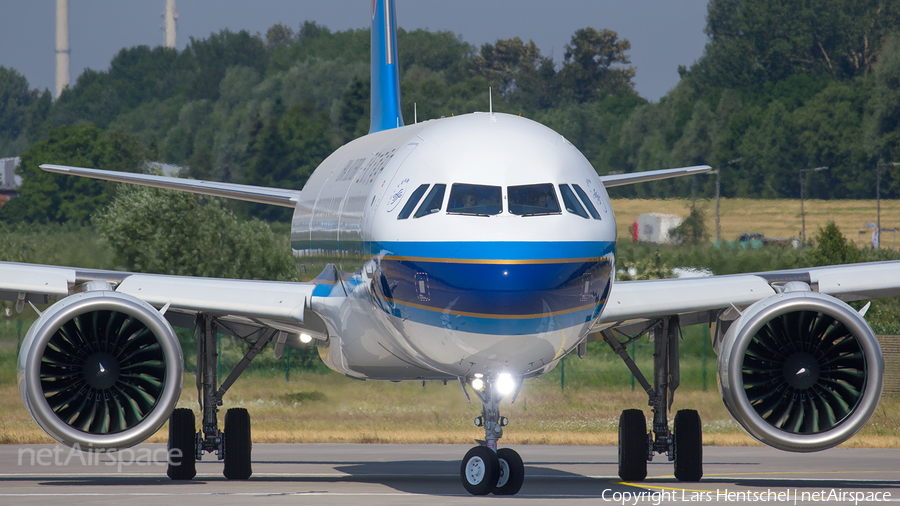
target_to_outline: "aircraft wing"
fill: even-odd
[[[42,164],[41,169],[50,172],[74,175],[103,180],[161,188],[213,196],[223,197],[252,202],[294,208],[301,192],[294,190],[198,180],[134,173],[121,172],[75,167],[47,164]]]
[[[596,331],[658,317],[679,315],[684,325],[713,322],[719,311],[732,307],[741,310],[762,299],[780,292],[786,282],[799,281],[809,285],[810,289],[846,301],[865,300],[900,295],[900,261],[889,261],[831,266],[747,274],[715,276],[698,278],[614,282],[606,307],[594,326]]]
[[[129,273],[124,272],[49,266],[22,263],[0,262],[0,299],[16,301],[18,310],[22,310],[25,302],[47,303],[82,291],[92,281],[108,282],[118,293],[131,295],[152,305],[158,309],[168,306],[166,316],[172,320],[169,311],[190,317],[199,312],[211,314],[255,327],[271,327],[289,331],[305,328],[306,311],[316,284],[308,283],[261,281]]]
[[[705,165],[688,167],[628,173],[604,175],[599,177],[606,188],[657,180],[706,173],[710,171],[712,167]]]

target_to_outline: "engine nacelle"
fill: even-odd
[[[881,348],[871,328],[859,313],[842,301],[830,296],[811,291],[797,291],[771,296],[752,305],[731,325],[721,344],[718,361],[719,390],[727,409],[749,434],[761,442],[782,450],[808,452],[830,448],[847,440],[862,428],[875,410],[882,391],[884,366]]]
[[[23,342],[18,359],[18,384],[26,409],[38,425],[52,438],[69,446],[77,445],[83,450],[107,450],[127,448],[146,440],[163,425],[174,409],[181,392],[183,377],[183,357],[180,344],[171,326],[154,307],[130,295],[104,290],[86,292],[67,297],[46,310],[29,330]]]

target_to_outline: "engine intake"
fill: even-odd
[[[183,359],[181,348],[172,328],[162,315],[150,305],[132,296],[111,291],[93,291],[69,296],[50,307],[32,326],[24,339],[18,362],[18,380],[20,392],[29,414],[46,433],[61,443],[83,449],[123,449],[139,443],[158,431],[174,409],[182,389]]]
[[[875,410],[882,391],[884,364],[880,346],[871,328],[859,313],[842,301],[816,292],[800,291],[775,295],[750,306],[730,327],[722,342],[718,362],[719,389],[727,409],[749,434],[761,442],[783,450],[805,452],[827,449],[846,441],[862,428]]]

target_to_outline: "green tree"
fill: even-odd
[[[338,117],[338,125],[342,142],[346,142],[362,136],[368,133],[370,109],[370,83],[356,77],[344,92],[339,108]]]
[[[185,52],[190,60],[194,69],[194,80],[190,90],[190,98],[216,100],[219,95],[219,86],[229,67],[236,66],[243,66],[253,68],[260,74],[264,74],[268,64],[268,54],[265,44],[260,37],[251,36],[247,31],[242,31],[234,33],[226,29],[203,40],[192,38]]]
[[[867,151],[877,164],[878,161],[896,162],[900,161],[900,34],[896,34],[888,39],[874,72],[874,83],[869,106],[871,112],[866,124]],[[883,176],[888,178],[888,182],[896,192],[898,183],[888,170]],[[882,192],[887,186],[883,180]]]
[[[630,49],[630,42],[625,39],[619,40],[616,32],[608,29],[597,30],[591,27],[577,30],[573,36],[570,43],[565,46],[565,51],[563,67],[559,74],[566,91],[572,94],[577,101],[584,102],[610,94],[614,94],[620,90],[633,90],[632,80],[636,70],[630,66],[630,58],[625,52]]]
[[[267,224],[258,220],[246,222],[240,221],[216,199],[204,199],[187,193],[137,186],[127,186],[121,190],[109,207],[95,216],[93,223],[102,236],[111,246],[122,269],[138,272],[243,279],[298,280],[295,265],[287,242],[276,238]]]
[[[0,65],[0,157],[4,157],[17,155],[23,144],[26,112],[30,105],[32,99],[29,93],[27,79],[15,70]]]
[[[258,136],[253,149],[256,155],[245,172],[244,183],[261,186],[295,189],[302,189],[311,173],[335,148],[333,140],[331,124],[328,116],[322,112],[316,112],[310,103],[294,105],[281,116],[272,117]],[[288,209],[260,205],[255,207],[254,215],[268,219],[287,219],[290,214]]]
[[[710,39],[702,57],[687,73],[705,86],[752,90],[770,82],[776,82],[795,74],[826,75],[836,80],[868,75],[879,54],[884,37],[900,23],[900,4],[893,0],[862,0],[854,2],[835,0],[816,0],[800,3],[789,0],[713,0],[709,3],[706,32]]]
[[[816,247],[813,253],[812,258],[815,266],[846,264],[858,262],[860,258],[860,251],[853,243],[845,238],[833,221],[829,221],[824,228],[819,227],[816,237]]]
[[[370,46],[370,29],[354,29],[338,32],[332,32],[328,28],[311,21],[306,21],[300,25],[294,42],[290,44],[277,46],[271,52],[271,58],[269,68],[270,74],[287,71],[297,64],[315,58],[326,60],[339,60],[345,63],[368,63]]]
[[[542,56],[538,47],[530,39],[527,45],[518,36],[511,39],[500,39],[494,44],[484,44],[479,53],[472,58],[472,72],[487,79],[497,94],[508,102],[531,112],[547,108],[557,101],[557,91],[558,85],[553,59]]]
[[[863,140],[866,102],[871,95],[871,80],[865,79],[835,81],[791,114],[799,132],[797,150],[806,158],[808,166],[826,166],[831,169],[808,179],[808,184],[805,188],[806,195],[822,198],[873,198],[875,181],[874,170],[859,170],[870,166]]]
[[[465,70],[475,50],[473,46],[465,42],[457,35],[448,31],[431,32],[421,29],[410,31],[399,28],[397,33],[398,41],[398,56],[400,67],[401,79],[405,78],[413,67],[424,68],[431,72],[439,74],[444,81],[451,84],[464,80],[467,76]],[[369,55],[363,60],[368,63]],[[365,51],[370,51],[368,45]]]
[[[50,97],[48,91],[40,94],[38,90],[29,90],[27,79],[16,70],[0,65],[0,157],[17,156],[26,148],[28,142],[39,135],[40,129],[46,118],[50,103]]]
[[[65,90],[56,103],[50,116],[51,125],[55,127],[87,122],[106,128],[119,116],[147,102],[165,100],[184,92],[191,80],[194,71],[191,67],[192,61],[189,57],[180,55],[176,50],[162,47],[137,46],[121,50],[112,60],[109,69],[104,71],[85,70],[72,87]]]
[[[277,23],[268,29],[266,33],[266,45],[271,50],[275,48],[287,46],[296,40],[293,30],[289,27],[280,23]]]
[[[702,244],[708,242],[708,235],[706,229],[706,216],[704,210],[692,204],[689,214],[682,222],[679,226],[670,231],[670,236],[678,240],[677,242],[695,245]]]
[[[51,173],[40,170],[39,165],[46,163],[131,172],[137,171],[142,161],[146,159],[147,149],[131,135],[114,132],[106,135],[97,127],[90,125],[78,125],[50,131],[48,140],[31,145],[21,156],[21,161],[17,171],[23,179],[19,197],[13,199],[2,208],[5,217],[14,221],[65,222],[86,223],[96,211],[108,204],[114,191],[112,184],[86,178]]]

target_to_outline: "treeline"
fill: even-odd
[[[722,195],[732,197],[798,197],[800,169],[828,166],[829,170],[808,175],[807,198],[872,198],[877,162],[900,161],[900,37],[890,32],[900,24],[900,0],[811,0],[802,4],[786,0],[710,0],[706,32],[710,38],[702,57],[689,68],[682,68],[680,83],[657,103],[649,103],[634,92],[628,42],[611,30],[588,28],[575,31],[560,61],[544,56],[534,44],[514,37],[476,48],[450,32],[398,31],[404,115],[411,123],[415,106],[419,120],[488,109],[488,87],[494,89],[494,110],[524,115],[555,129],[580,148],[599,173],[626,172],[705,163],[716,166],[739,159],[722,170]],[[369,85],[369,30],[334,31],[307,21],[296,31],[279,23],[262,35],[225,31],[192,41],[184,51],[142,46],[121,50],[105,71],[87,71],[54,102],[48,92],[34,91],[17,71],[0,67],[0,156],[22,156],[23,193],[1,211],[8,220],[84,221],[99,205],[109,203],[110,191],[90,181],[88,187],[38,172],[37,163],[67,163],[122,170],[142,170],[139,160],[156,160],[188,167],[190,177],[300,189],[315,166],[338,146],[368,131]],[[677,197],[714,195],[712,176],[616,188],[612,196]],[[882,197],[900,198],[900,169],[884,168],[881,185]],[[282,218],[284,210],[255,207],[252,213],[269,218]]]

